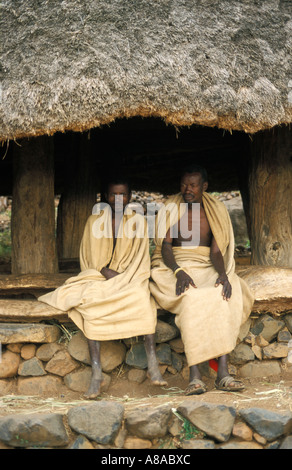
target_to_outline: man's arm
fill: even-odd
[[[181,267],[176,263],[172,248],[172,239],[170,236],[170,231],[169,229],[164,240],[163,239],[162,247],[161,251],[163,260],[166,266],[174,272]],[[181,270],[176,273],[177,280],[176,285],[176,295],[180,295],[191,285],[194,287],[196,287],[191,277],[185,272],[185,271]]]
[[[216,281],[215,287],[219,286],[219,284],[223,284],[223,290],[222,294],[224,299],[228,301],[230,299],[232,292],[232,288],[227,276],[225,269],[223,257],[214,237],[212,239],[210,250],[210,258],[213,265],[217,272],[218,272],[219,276]]]

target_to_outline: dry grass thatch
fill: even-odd
[[[1,7],[1,39],[0,140],[53,133],[57,131],[74,130],[80,131],[112,122],[116,118],[138,116],[156,116],[176,126],[196,124],[253,132],[292,122],[292,79],[291,75],[292,21],[292,2],[288,0],[116,0],[62,0],[25,1],[3,0]]]

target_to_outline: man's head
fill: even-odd
[[[113,176],[109,177],[105,189],[105,197],[106,201],[110,206],[113,212],[116,213],[123,212],[126,205],[130,202],[131,196],[131,187],[128,179],[120,174],[121,175]]]
[[[194,164],[188,166],[184,168],[181,174],[180,187],[183,198],[185,202],[189,204],[196,203],[202,203],[202,198],[203,192],[207,190],[208,186],[208,180],[207,173],[205,169],[199,165]]]

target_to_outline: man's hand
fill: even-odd
[[[221,284],[223,285],[222,296],[223,294],[223,299],[228,301],[230,299],[232,292],[232,287],[230,283],[226,274],[225,273],[220,275],[219,276],[216,281],[215,286],[216,287],[217,287]]]
[[[184,294],[185,289],[188,289],[190,285],[196,288],[196,286],[193,281],[192,278],[184,271],[182,270],[178,272],[176,276],[177,277],[176,290],[176,295],[180,296],[183,292]]]
[[[104,267],[104,269],[103,267],[101,271],[100,271],[102,275],[107,279],[105,280],[108,280],[118,275],[119,273],[109,268]]]

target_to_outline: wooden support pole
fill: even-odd
[[[250,198],[250,206],[251,260],[251,264],[284,267],[292,267],[292,160],[292,129],[288,127],[278,127],[271,130],[257,133],[253,136],[251,146],[251,161],[249,178]]]
[[[94,159],[92,157],[90,141],[87,133],[82,134],[78,133],[71,133],[66,136],[67,146],[65,160],[64,183],[64,189],[60,201],[58,209],[57,228],[57,243],[59,259],[66,259],[79,258],[79,248],[87,218],[91,215],[93,206],[96,202],[96,175]]]
[[[58,263],[56,246],[55,227],[54,184],[54,169],[53,146],[52,138],[45,136],[29,139],[24,139],[13,147],[13,188],[11,224],[12,242],[12,265],[11,269],[13,274],[44,273],[58,273]]]

